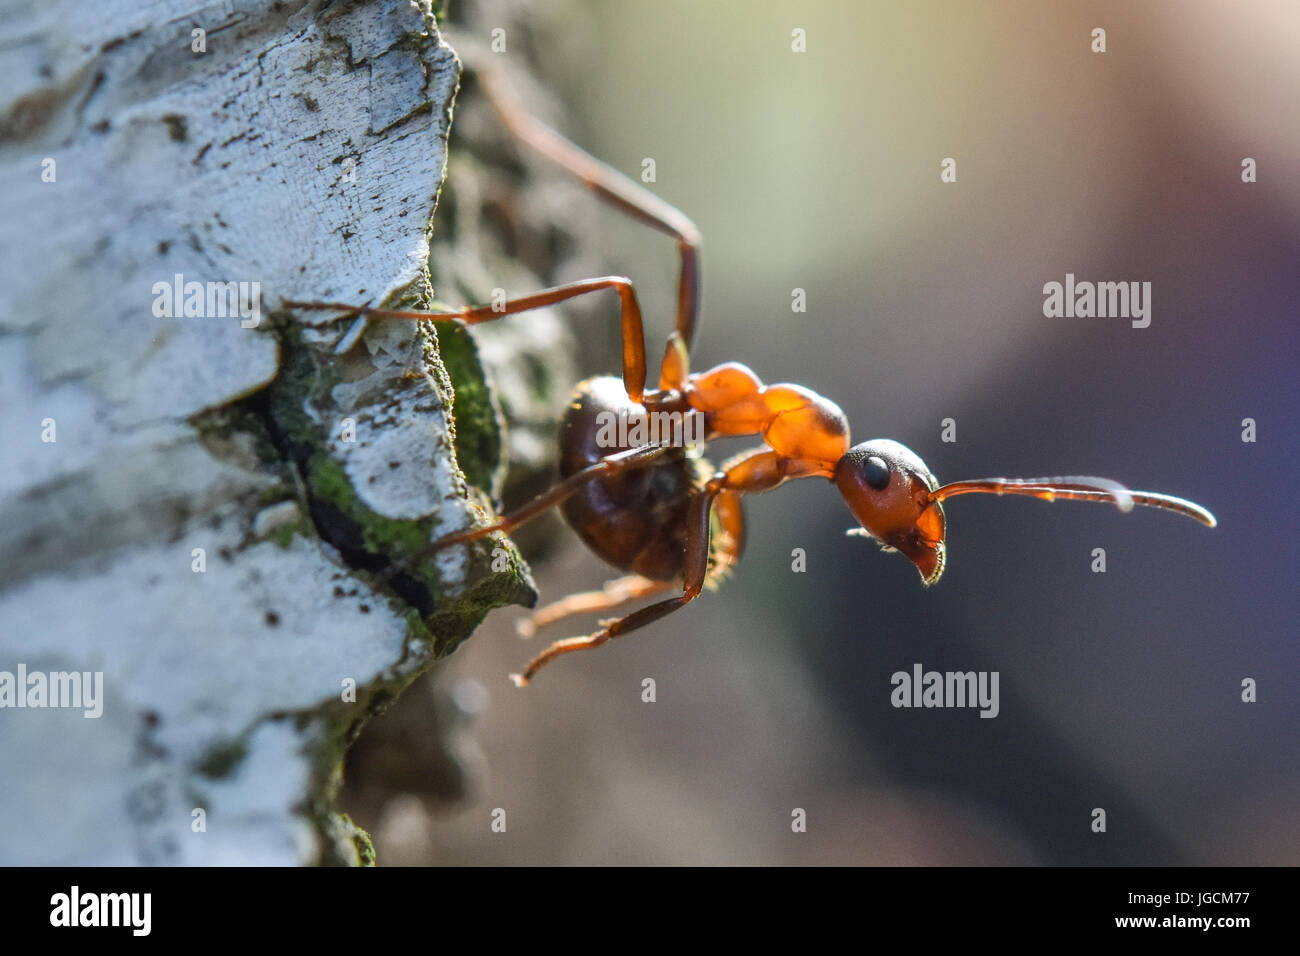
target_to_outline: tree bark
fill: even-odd
[[[396,322],[361,325],[279,307],[282,299],[429,303],[428,229],[440,189],[459,65],[426,4],[253,2],[76,5],[66,1],[18,7],[0,19],[0,165],[6,185],[0,207],[0,412],[5,434],[0,506],[0,864],[273,864],[368,861],[368,839],[332,808],[342,754],[366,719],[466,637],[490,608],[535,600],[530,573],[508,541],[450,549],[387,585],[375,574],[440,534],[480,521],[500,483],[505,454],[490,385],[467,333]],[[97,700],[39,700],[30,675],[80,672]]]

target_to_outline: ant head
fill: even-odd
[[[834,472],[834,480],[849,508],[866,532],[884,545],[902,553],[914,563],[927,585],[938,581],[945,567],[945,516],[942,506],[933,494],[938,488],[937,481],[923,461],[913,451],[899,443],[888,439],[876,439],[853,446],[839,461]]]
[[[1074,500],[1112,503],[1127,513],[1137,504],[1186,515],[1209,527],[1216,527],[1216,518],[1202,506],[1174,496],[1130,490],[1112,480],[1087,476],[1013,479],[993,478],[959,481],[940,486],[920,457],[904,446],[891,440],[877,439],[854,446],[838,461],[833,479],[865,533],[912,560],[927,585],[937,582],[946,567],[944,499],[965,494],[989,494],[1033,497],[1043,501]]]

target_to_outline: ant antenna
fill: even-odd
[[[1132,491],[1112,480],[1089,476],[1059,477],[1019,479],[993,478],[960,481],[947,484],[930,493],[931,501],[938,501],[958,495],[977,493],[1027,496],[1050,502],[1057,499],[1114,503],[1123,512],[1131,511],[1136,504],[1180,513],[1213,529],[1218,522],[1211,512],[1193,502],[1173,496],[1148,492]]]

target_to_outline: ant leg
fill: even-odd
[[[709,566],[710,512],[715,499],[727,483],[727,474],[719,472],[692,498],[688,519],[682,594],[644,607],[610,623],[591,635],[556,641],[529,663],[523,674],[512,674],[511,678],[518,687],[526,686],[540,668],[562,654],[598,647],[610,640],[651,623],[684,606],[700,594],[708,576]]]
[[[590,481],[647,466],[666,453],[675,450],[670,445],[646,445],[609,455],[562,480],[549,489],[518,508],[485,525],[451,533],[438,539],[428,546],[396,562],[382,577],[390,578],[412,564],[448,546],[470,542],[498,532],[508,534],[561,503]]]
[[[709,570],[706,586],[715,587],[728,576],[732,568],[739,562],[745,543],[745,522],[740,493],[728,487],[720,492],[714,504],[714,515],[719,521],[722,537],[712,548],[713,564]]]
[[[711,478],[692,500],[687,522],[687,536],[682,595],[649,605],[606,625],[591,635],[556,641],[530,662],[524,673],[510,675],[516,686],[525,687],[541,667],[563,654],[597,647],[616,637],[651,623],[684,606],[697,597],[706,583],[715,582],[738,561],[744,542],[744,526],[740,495],[769,490],[782,483],[792,470],[801,471],[801,463],[793,463],[764,446],[738,456]],[[716,500],[724,538],[719,544],[712,568],[710,564],[710,514]]]
[[[675,326],[676,334],[688,349],[692,341],[697,319],[699,299],[699,247],[701,238],[697,226],[680,211],[622,173],[602,162],[532,116],[518,104],[499,72],[491,68],[479,68],[476,72],[481,88],[509,133],[523,143],[547,157],[597,195],[634,219],[677,240],[680,262]]]
[[[624,386],[632,400],[639,403],[643,398],[646,373],[645,345],[641,310],[631,281],[624,277],[611,276],[590,279],[559,286],[490,306],[477,306],[442,312],[382,309],[340,303],[286,300],[283,305],[293,308],[336,311],[376,318],[457,322],[466,325],[472,325],[551,305],[580,296],[611,288],[616,290],[620,298],[623,351],[623,372]]]
[[[656,594],[674,587],[673,581],[655,581],[639,575],[630,575],[607,582],[601,590],[576,593],[545,606],[518,621],[517,629],[522,637],[531,638],[537,630],[572,616],[611,610],[621,604]],[[715,586],[723,580],[738,561],[744,546],[744,517],[739,493],[728,488],[719,492],[714,504],[714,514],[720,523],[721,538],[711,545],[712,563],[708,570],[706,586]]]
[[[674,587],[673,581],[657,581],[635,574],[608,581],[601,590],[583,592],[572,594],[539,609],[517,622],[517,630],[521,637],[530,638],[539,629],[576,615],[609,611],[622,604],[659,593]]]

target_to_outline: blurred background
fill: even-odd
[[[588,630],[586,620],[523,643],[513,632],[520,610],[499,611],[443,666],[364,732],[348,767],[343,806],[374,836],[380,863],[731,864],[1292,864],[1300,863],[1300,696],[1296,691],[1296,445],[1300,212],[1300,6],[1280,2],[928,3],[460,2],[451,3],[449,41],[488,45],[493,27],[508,29],[508,58],[539,78],[528,102],[591,152],[634,177],[654,158],[654,191],[689,214],[703,230],[703,314],[692,365],[742,360],[769,382],[796,381],[833,398],[851,418],[854,442],[888,436],[915,448],[941,481],[996,475],[1096,474],[1205,503],[1220,519],[1215,530],[1160,512],[973,496],[948,505],[949,569],[927,590],[909,562],[843,533],[853,520],[830,485],[804,480],[747,501],[750,541],[736,576],[720,591],[638,634],[552,665],[524,692],[505,680],[549,640]],[[676,263],[672,242],[611,212],[529,156],[513,158],[546,187],[532,214],[562,209],[588,223],[541,272],[548,283],[621,272],[636,280],[654,353],[671,325]],[[890,707],[891,673],[924,668],[1000,672],[1001,714]],[[1090,281],[1150,281],[1151,327],[1116,319],[1043,317],[1043,285],[1069,274]],[[527,538],[544,602],[615,576],[554,521]],[[617,368],[612,302],[571,311],[572,379]],[[468,82],[453,125],[456,136],[492,123]],[[1106,29],[1106,53],[1090,52],[1092,28]],[[1242,158],[1257,161],[1258,182],[1242,183]],[[1258,703],[1241,702],[1243,679],[1258,682]],[[807,312],[791,312],[792,288],[806,289]],[[791,571],[791,549],[806,549],[807,572]],[[944,158],[956,159],[957,182],[939,181]],[[1107,573],[1092,573],[1093,548],[1106,549]],[[1091,832],[1093,808],[1106,809],[1106,833]],[[807,832],[791,832],[793,809],[806,810]],[[806,53],[791,51],[793,29],[806,30]],[[492,832],[493,809],[506,810],[507,832]],[[956,420],[956,443],[940,440],[945,418]],[[1244,418],[1256,421],[1257,442],[1242,442]],[[656,680],[656,702],[641,701],[645,677]]]

